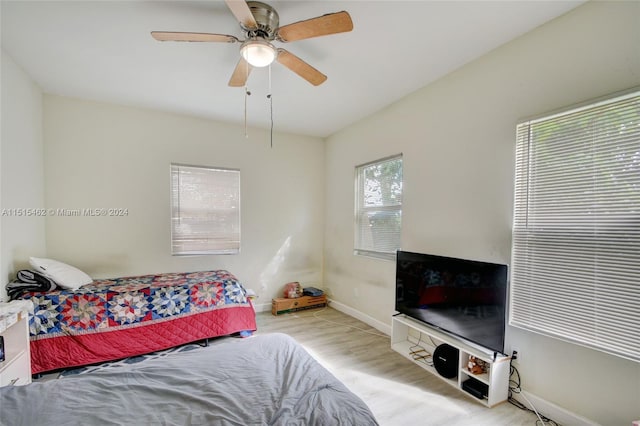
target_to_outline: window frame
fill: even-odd
[[[403,175],[404,167],[403,154],[399,153],[355,166],[354,213],[354,247],[353,254],[368,257],[386,260],[395,261],[396,257],[396,251],[401,249],[402,211],[404,183]],[[364,184],[363,175],[366,168],[388,162],[400,159],[401,164],[400,179],[401,190],[400,201],[394,205],[389,205],[366,207],[364,201]],[[360,233],[361,227],[361,218],[363,213],[374,211],[382,211],[394,213],[398,213],[400,218],[400,228],[397,235],[398,241],[398,246],[394,248],[392,252],[375,250],[373,247],[366,247],[362,242],[364,236]]]

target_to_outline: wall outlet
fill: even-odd
[[[518,360],[521,359],[520,354],[517,350],[513,350],[512,352],[512,356],[511,357],[512,361]]]

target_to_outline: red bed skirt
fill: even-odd
[[[48,371],[115,360],[148,353],[212,337],[229,335],[243,331],[256,331],[255,311],[251,305],[233,306],[194,314],[160,322],[144,323],[142,326],[100,333],[69,335],[40,339],[31,341],[32,374]]]

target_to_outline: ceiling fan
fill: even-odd
[[[261,67],[269,65],[275,60],[315,86],[322,84],[328,77],[292,53],[282,48],[276,48],[271,42],[276,41],[286,43],[316,37],[351,31],[354,27],[350,15],[345,11],[327,14],[306,20],[297,22],[280,27],[278,12],[268,4],[257,1],[231,0],[224,0],[246,35],[243,41],[232,35],[209,33],[151,31],[153,39],[161,41],[242,43],[240,47],[241,56],[233,72],[228,84],[233,87],[243,87],[253,67]]]

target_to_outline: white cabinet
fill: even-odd
[[[439,331],[404,315],[393,316],[391,343],[392,349],[398,352],[407,358],[484,405],[490,407],[507,400],[510,370],[510,357],[490,352],[485,349]],[[432,356],[438,346],[445,343],[458,349],[457,372],[456,378],[445,378],[438,373],[433,365]],[[482,373],[474,374],[468,370],[469,357],[475,357],[482,368]],[[475,384],[474,389],[482,389],[480,397],[473,395],[473,391],[465,389],[470,384]],[[472,381],[464,385],[468,380]]]
[[[17,301],[4,304],[0,304],[0,334],[3,338],[5,359],[0,364],[0,386],[15,385],[23,385],[31,383],[31,372],[30,353],[29,330],[28,326],[30,302]]]

